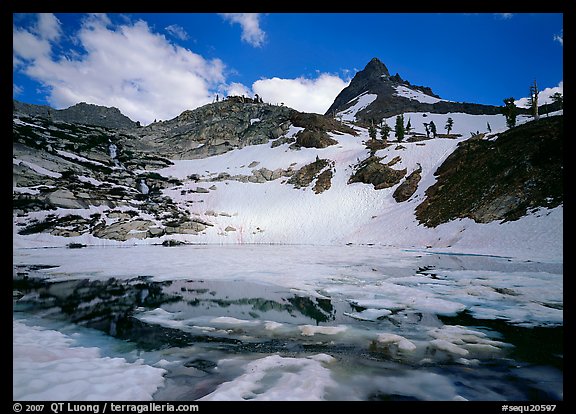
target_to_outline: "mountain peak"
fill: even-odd
[[[460,112],[475,114],[495,114],[500,113],[500,107],[471,103],[460,103],[443,100],[427,86],[412,85],[409,81],[402,79],[398,73],[391,76],[386,66],[378,58],[374,57],[368,63],[363,70],[356,73],[349,85],[340,92],[325,114],[334,117],[339,116],[345,120],[358,122],[365,125],[406,112],[428,112],[437,113]]]
[[[358,72],[372,75],[376,75],[380,76],[385,75],[386,77],[390,76],[389,72],[385,64],[376,57],[375,57],[370,60],[362,72]]]

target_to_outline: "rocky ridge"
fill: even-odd
[[[119,108],[111,107],[106,107],[82,102],[65,109],[58,110],[47,106],[27,104],[13,99],[13,113],[28,116],[33,116],[58,121],[70,123],[121,129],[124,128],[130,129],[138,127],[141,124],[132,120],[120,112]]]
[[[134,149],[152,154],[161,153],[170,159],[196,159],[217,155],[246,146],[264,144],[270,141],[278,141],[277,145],[288,142],[300,147],[313,148],[322,148],[337,143],[327,135],[334,131],[355,133],[352,128],[333,119],[319,114],[306,114],[287,107],[231,97],[227,99],[192,110],[186,111],[171,120],[156,122],[132,132],[138,139],[133,141]],[[293,127],[293,134],[289,133]]]
[[[538,207],[553,208],[563,203],[563,116],[542,117],[537,121],[532,121],[502,133],[496,140],[482,139],[478,136],[460,143],[455,151],[448,157],[435,174],[438,178],[437,182],[426,191],[426,198],[416,209],[416,217],[425,225],[431,227],[460,218],[469,218],[481,223],[516,220]]]

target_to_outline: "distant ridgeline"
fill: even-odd
[[[47,106],[28,104],[13,100],[13,110],[14,114],[18,113],[45,118],[50,120],[89,125],[100,126],[110,128],[134,128],[140,126],[140,123],[133,121],[129,118],[121,113],[120,110],[114,107],[107,107],[84,103],[84,102],[76,104],[68,108],[59,110]]]

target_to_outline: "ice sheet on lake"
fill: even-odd
[[[330,355],[320,354],[305,358],[298,358],[282,357],[278,355],[272,355],[252,361],[245,366],[245,373],[230,381],[222,384],[213,392],[200,399],[202,401],[227,401],[250,400],[277,401],[295,400],[302,401],[320,401],[325,399],[325,394],[330,387],[334,388],[338,386],[331,376],[331,371],[324,366],[334,360]]]
[[[138,246],[118,248],[55,249],[15,249],[14,264],[58,265],[41,272],[55,280],[69,280],[72,274],[74,278],[122,279],[133,278],[137,275],[149,275],[156,281],[202,279],[209,280],[258,282],[289,289],[295,289],[312,297],[333,297],[370,309],[386,309],[393,312],[402,310],[451,316],[465,310],[482,319],[506,319],[523,326],[559,325],[563,323],[563,274],[561,265],[512,261],[502,258],[428,254],[422,252],[380,247],[352,246],[316,246],[307,249],[300,246],[235,245],[207,246],[184,246],[169,249],[156,246]],[[434,274],[424,275],[417,270],[427,263],[434,263]]]
[[[115,400],[119,401],[144,400],[152,400],[152,395],[164,382],[165,369],[155,368],[138,361],[130,363],[123,358],[101,357],[99,348],[74,347],[74,339],[57,331],[27,325],[21,321],[13,320],[13,399],[28,401],[52,401],[57,400],[80,401]]]

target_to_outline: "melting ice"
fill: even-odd
[[[364,246],[251,246],[183,246],[168,248],[158,246],[70,249],[19,249],[14,251],[14,399],[88,400],[93,399],[222,400],[563,400],[563,296],[562,263],[519,261],[501,257],[451,255]]]

